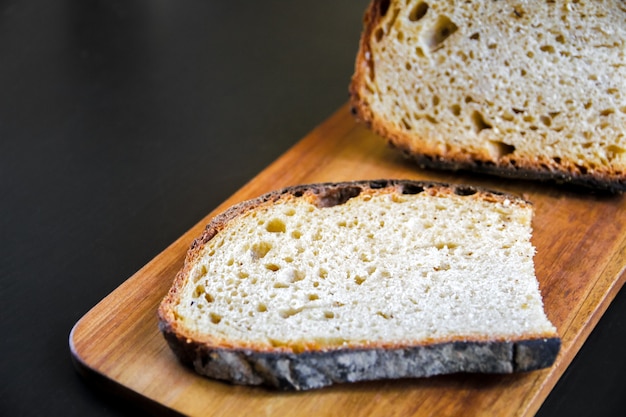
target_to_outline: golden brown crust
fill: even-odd
[[[370,62],[371,54],[371,50],[369,44],[374,29],[378,24],[385,11],[380,2],[372,1],[366,10],[363,20],[363,32],[361,36],[355,64],[355,70],[349,88],[350,99],[352,111],[359,120],[372,127],[374,116],[371,110],[362,99],[361,93],[362,89],[366,88],[366,81],[367,73],[374,70],[372,63]],[[369,79],[374,78],[372,74]]]

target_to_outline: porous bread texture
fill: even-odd
[[[380,1],[374,0],[367,11],[355,72],[350,88],[353,107],[359,117],[393,144],[429,165],[485,170],[506,175],[556,179],[618,191],[626,190],[626,3],[620,0],[588,1],[533,0],[519,1],[402,0]]]
[[[278,193],[234,208],[207,228],[205,235],[194,244],[185,266],[160,310],[161,321],[184,338],[213,347],[296,352],[341,348],[400,347],[451,341],[502,341],[556,336],[556,331],[545,315],[533,264],[534,249],[531,243],[532,205],[519,198],[463,188],[432,184],[385,182],[379,188],[363,183],[336,186],[316,185]]]

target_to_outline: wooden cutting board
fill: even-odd
[[[109,295],[77,322],[70,335],[70,349],[80,372],[109,381],[137,397],[186,415],[221,416],[240,415],[297,416],[301,415],[384,416],[476,415],[525,416],[534,414],[571,361],[626,279],[626,196],[608,196],[579,193],[550,185],[465,174],[424,171],[405,160],[381,139],[354,121],[346,104],[324,122]],[[188,246],[213,216],[233,204],[285,186],[303,183],[375,178],[410,178],[474,184],[523,195],[535,204],[533,243],[537,249],[535,264],[548,318],[557,326],[563,345],[555,365],[549,369],[516,375],[452,375],[423,379],[360,383],[301,393],[272,392],[262,388],[233,386],[199,377],[178,363],[157,329],[156,310],[182,263]]]

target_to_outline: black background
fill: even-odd
[[[108,416],[137,415],[136,403],[92,384],[77,374],[70,358],[68,339],[73,324],[92,307],[251,178],[345,103],[367,0],[277,2],[273,1],[112,0],[0,1],[0,304],[2,311],[0,318],[0,416]],[[623,354],[626,338],[626,293],[622,290],[538,414],[542,416],[583,415],[626,415],[626,361]]]

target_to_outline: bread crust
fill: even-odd
[[[461,373],[509,374],[515,372],[527,372],[551,366],[560,350],[561,340],[557,337],[519,340],[515,341],[455,341],[426,345],[421,345],[393,348],[376,347],[372,348],[350,348],[310,351],[300,353],[259,351],[254,349],[214,348],[179,336],[172,332],[164,331],[164,337],[181,362],[201,375],[239,385],[259,385],[274,389],[300,391],[321,388],[335,384],[390,379],[428,377],[442,374]]]
[[[351,110],[356,119],[387,141],[389,145],[400,150],[403,154],[423,168],[458,171],[465,170],[489,174],[503,177],[542,181],[569,185],[613,193],[621,193],[626,190],[626,170],[608,166],[598,166],[590,167],[564,159],[546,158],[509,154],[494,158],[486,152],[472,151],[451,146],[442,151],[441,147],[433,143],[426,138],[411,134],[394,125],[373,111],[363,96],[367,88],[367,79],[373,79],[374,66],[370,44],[374,31],[385,15],[390,2],[383,0],[373,0],[366,10],[363,21],[363,29],[356,58],[355,69],[349,88]]]
[[[538,369],[552,365],[560,348],[560,339],[554,334],[522,336],[517,340],[446,339],[402,344],[373,342],[367,346],[346,344],[336,347],[311,344],[296,346],[269,347],[251,344],[243,346],[231,341],[193,333],[178,325],[173,308],[178,298],[178,292],[189,278],[189,273],[203,246],[217,235],[233,218],[280,199],[304,198],[321,207],[329,207],[340,204],[362,193],[388,193],[415,194],[423,192],[439,196],[452,194],[495,202],[511,201],[522,206],[531,206],[530,202],[518,196],[473,186],[457,185],[426,181],[381,179],[332,183],[323,183],[292,186],[235,205],[209,222],[203,233],[191,244],[182,268],[157,312],[160,330],[180,361],[202,375],[238,384],[259,385],[288,390],[303,390],[323,387],[335,383],[390,378],[420,377],[445,373],[462,372],[505,373]]]

